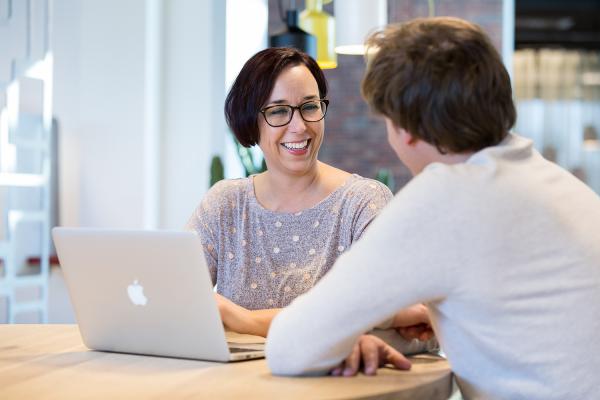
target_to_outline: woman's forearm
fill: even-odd
[[[248,332],[243,332],[245,333],[259,336],[266,337],[270,326],[272,321],[277,314],[282,310],[280,309],[265,309],[261,310],[255,310],[249,311],[251,315]]]
[[[272,321],[277,314],[282,310],[280,309],[249,310],[241,306],[236,304],[230,300],[219,294],[215,294],[220,314],[225,327],[230,330],[240,333],[266,337]]]

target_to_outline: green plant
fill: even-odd
[[[254,160],[254,157],[251,149],[244,147],[234,138],[234,143],[236,144],[237,152],[241,163],[244,169],[245,177],[263,172],[267,170],[266,162],[263,158],[261,163],[257,165]],[[220,180],[224,179],[224,168],[220,156],[216,155],[211,159],[210,174],[210,185],[211,187]]]
[[[217,155],[212,157],[210,168],[210,188],[217,182],[224,179],[224,169],[223,164],[221,158]]]
[[[384,168],[380,168],[382,169],[379,169],[376,175],[375,179],[386,185],[390,190],[390,191],[394,192],[395,184],[394,178],[392,172],[388,169]]]
[[[250,149],[243,146],[235,139],[235,143],[238,151],[238,155],[245,171],[246,176],[248,176],[259,173],[264,172],[267,168],[264,158],[260,164],[256,166],[252,152]]]

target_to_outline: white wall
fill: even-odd
[[[165,39],[164,122],[161,214],[160,225],[167,228],[178,228],[185,224],[199,201],[208,188],[210,160],[213,154],[222,152],[227,132],[223,112],[223,105],[225,97],[225,1],[169,0],[165,2]]]
[[[101,2],[76,0],[54,1],[54,31],[53,40],[55,67],[55,114],[59,124],[59,185],[60,223],[65,225],[132,227],[142,224],[140,209],[142,198],[142,155],[144,73],[144,15],[143,2],[110,0]]]
[[[224,95],[224,28],[225,2],[221,0],[159,0],[163,33],[159,83],[162,105],[160,118],[154,119],[159,125],[159,147],[154,159],[160,166],[154,170],[147,168],[147,121],[145,97],[156,82],[147,73],[147,13],[150,2],[142,0],[62,0],[54,2],[54,13],[55,113],[59,123],[59,187],[60,221],[61,225],[127,228],[149,227],[148,202],[158,203],[156,220],[159,228],[181,228],[207,188],[210,156],[223,147],[225,127],[222,110]],[[147,184],[154,180],[158,183],[157,198],[148,198]]]

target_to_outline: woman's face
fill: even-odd
[[[316,168],[317,155],[323,139],[324,131],[324,120],[313,122],[307,122],[303,120],[298,109],[295,109],[290,123],[280,127],[271,127],[266,121],[263,115],[259,115],[259,130],[260,134],[259,145],[264,154],[265,160],[269,171],[293,175],[302,175]],[[307,67],[303,65],[297,65],[285,69],[278,77],[268,100],[263,108],[275,105],[287,105],[298,106],[308,101],[319,99],[319,92],[317,82]]]

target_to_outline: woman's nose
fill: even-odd
[[[292,116],[292,119],[289,124],[289,128],[294,132],[298,131],[302,132],[306,129],[306,125],[301,115],[300,110],[296,109]]]

